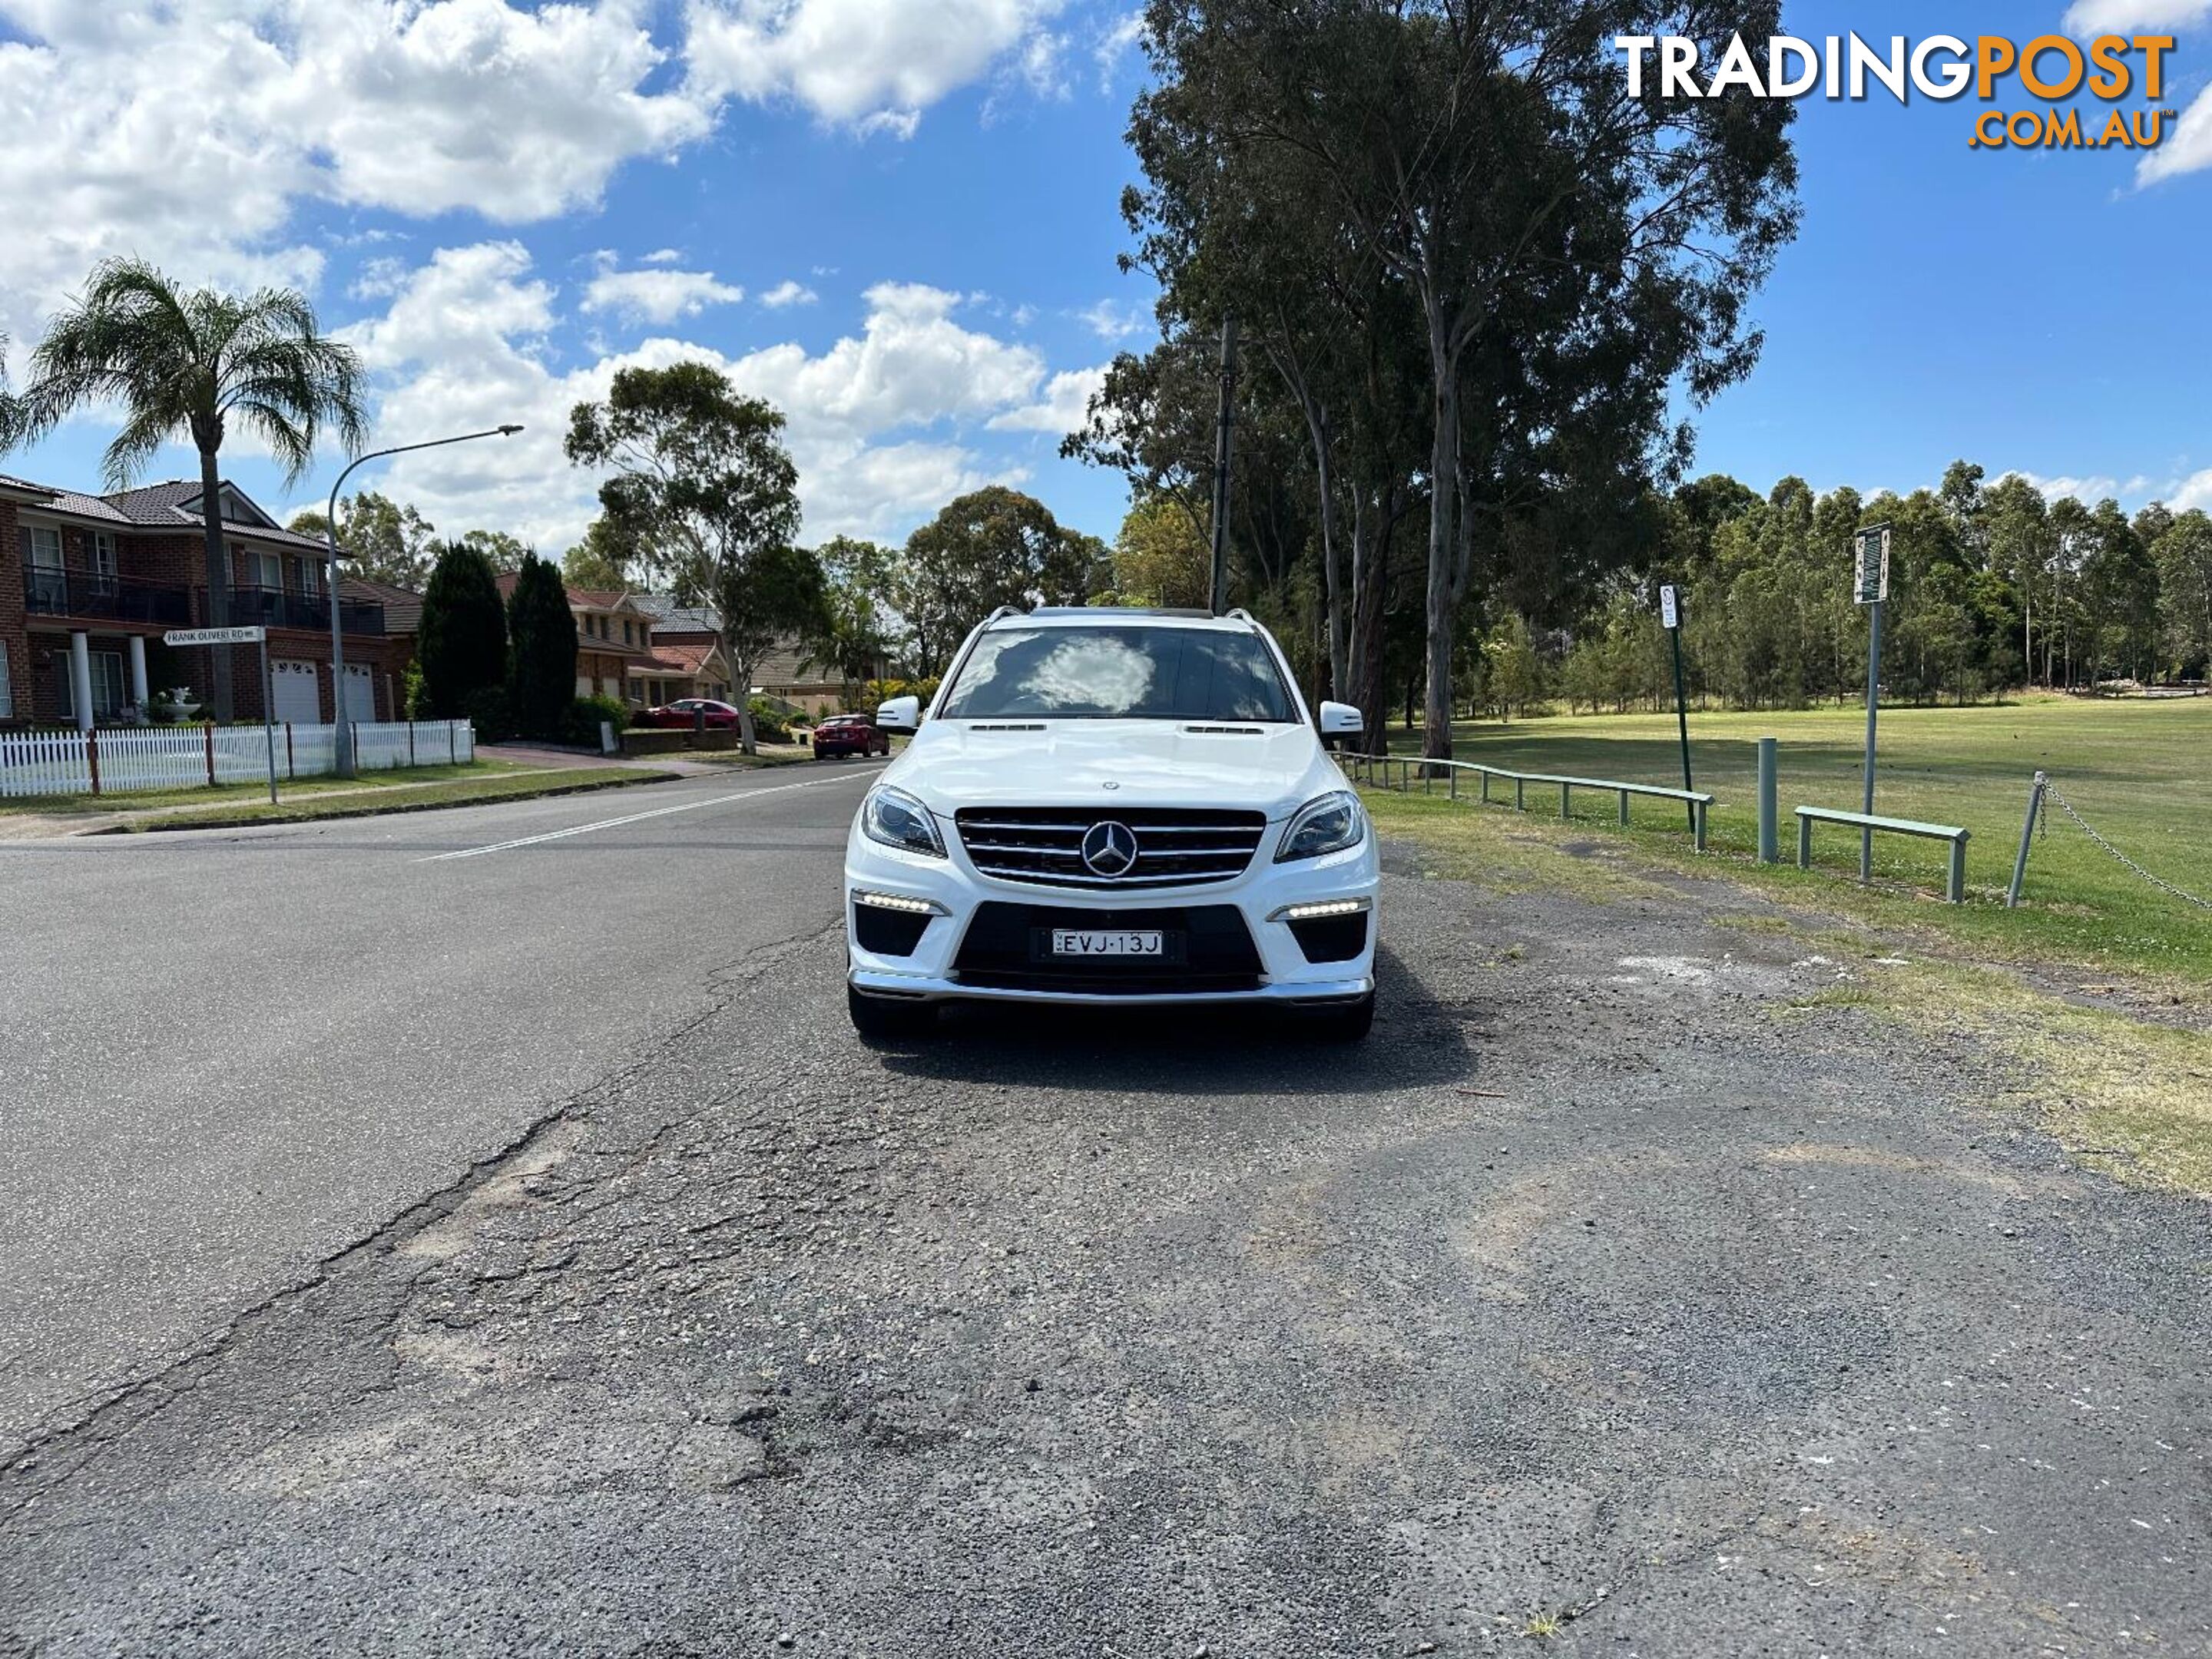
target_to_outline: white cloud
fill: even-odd
[[[994,416],[988,423],[992,429],[1011,431],[1034,431],[1064,436],[1085,425],[1089,401],[1103,386],[1107,370],[1099,368],[1061,372],[1052,376],[1040,401]]]
[[[1100,92],[1110,93],[1122,59],[1145,39],[1143,13],[1132,11],[1119,19],[1100,34],[1092,50],[1098,73]]]
[[[1085,324],[1101,340],[1111,344],[1142,332],[1147,325],[1142,315],[1133,308],[1122,306],[1109,298],[1071,314]]]
[[[507,223],[539,219],[597,202],[615,169],[630,158],[668,155],[710,130],[714,107],[690,85],[650,90],[665,58],[644,26],[651,0],[608,0],[534,8],[503,0],[171,0],[157,8],[87,3],[82,0],[0,0],[0,21],[25,39],[0,45],[0,108],[38,113],[8,124],[0,211],[14,231],[0,240],[0,325],[26,337],[104,254],[143,253],[187,281],[313,286],[322,255],[288,235],[295,203],[309,197],[421,216],[466,209]]]
[[[2212,167],[2212,87],[2209,87],[2189,105],[2159,147],[2146,153],[2137,163],[2136,181],[2142,186]]]
[[[650,265],[663,265],[680,263],[684,256],[679,251],[672,248],[661,248],[641,256],[639,263]]]
[[[921,111],[984,73],[1017,46],[1029,48],[1041,22],[1059,10],[1062,0],[689,0],[686,9],[692,76],[702,91],[756,101],[796,100],[826,121],[907,138],[916,129]]]
[[[989,482],[1020,482],[1020,468],[998,465],[960,440],[960,427],[1048,405],[1068,392],[1031,349],[961,325],[957,296],[921,284],[883,283],[868,289],[863,327],[817,355],[786,343],[732,358],[696,343],[655,336],[631,349],[563,369],[554,361],[544,337],[557,321],[551,286],[534,277],[526,251],[509,241],[441,250],[408,277],[383,315],[345,331],[362,349],[382,386],[377,436],[386,442],[522,422],[522,436],[406,456],[393,464],[388,487],[450,532],[477,526],[507,529],[550,551],[570,545],[595,514],[596,478],[567,465],[561,447],[574,404],[604,395],[620,368],[696,359],[721,368],[740,389],[773,402],[787,416],[787,439],[799,471],[807,535],[897,536],[957,494]]]
[[[2167,505],[2177,510],[2197,508],[2212,510],[2212,469],[2205,469],[2176,483],[2171,491],[2160,496]]]
[[[623,271],[614,268],[611,256],[602,255],[599,272],[587,283],[581,309],[591,315],[611,313],[625,321],[665,325],[696,316],[710,306],[740,302],[745,295],[743,288],[722,283],[711,272],[684,270],[659,267]]]
[[[2108,498],[2116,498],[2123,492],[2117,478],[2104,475],[2046,477],[2017,468],[2002,476],[2008,477],[2019,477],[2032,486],[2049,501],[2071,497],[2089,506]]]
[[[793,280],[787,279],[759,295],[761,305],[770,308],[780,309],[795,306],[808,306],[817,302],[818,296],[814,290]]]
[[[2132,34],[2138,32],[2187,28],[2212,15],[2212,0],[2075,0],[2065,14],[2063,25],[2069,33],[2082,40],[2106,33]]]

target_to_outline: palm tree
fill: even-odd
[[[233,420],[264,443],[284,470],[288,485],[306,474],[325,427],[334,428],[347,453],[359,453],[365,434],[361,365],[351,347],[320,336],[316,314],[304,296],[289,290],[264,289],[241,298],[207,289],[182,290],[154,266],[136,259],[112,258],[96,265],[82,295],[51,324],[30,360],[29,382],[16,399],[11,434],[19,441],[36,441],[79,408],[112,402],[124,410],[124,424],[105,452],[104,470],[110,489],[125,489],[166,442],[188,434],[200,459],[210,625],[227,624],[230,582],[222,526],[219,452]],[[215,718],[227,722],[233,714],[229,653],[218,650],[212,689]]]

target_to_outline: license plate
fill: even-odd
[[[1104,931],[1054,929],[1052,934],[1051,952],[1057,957],[1159,957],[1165,954],[1163,933],[1156,930],[1118,930]]]

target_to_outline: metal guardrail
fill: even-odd
[[[1810,868],[1812,826],[1815,821],[1856,827],[1869,838],[1873,833],[1890,833],[1950,842],[1947,898],[1953,903],[1964,902],[1966,847],[1971,833],[1963,827],[1939,825],[1853,811],[1800,805],[1795,809],[1799,826],[1799,867]]]
[[[1692,811],[1696,849],[1706,851],[1708,816],[1715,797],[1702,792],[1607,780],[1554,775],[1519,773],[1485,764],[1425,758],[1352,754],[1338,757],[1340,764],[1355,781],[1409,793],[1414,769],[1421,770],[1424,793],[1432,793],[1437,771],[1444,773],[1450,799],[1459,799],[1459,775],[1468,773],[1480,777],[1480,803],[1491,805],[1493,780],[1513,783],[1516,809],[1527,811],[1527,788],[1531,785],[1559,789],[1561,818],[1570,817],[1573,792],[1577,789],[1617,794],[1620,824],[1628,824],[1631,798],[1658,799],[1686,804]],[[1390,783],[1391,768],[1400,768],[1400,784]]]

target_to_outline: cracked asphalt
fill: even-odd
[[[1985,1103],[2011,1080],[1989,1055],[1921,1048],[1861,1008],[1805,1000],[1879,964],[1818,961],[1784,937],[1714,925],[1755,902],[1717,884],[1601,906],[1429,878],[1401,848],[1386,884],[1384,999],[1374,1039],[1350,1052],[1261,1020],[960,1017],[928,1043],[872,1051],[849,1034],[840,1000],[834,854],[812,832],[851,810],[823,792],[787,798],[793,823],[707,811],[662,821],[649,845],[751,848],[744,882],[702,890],[671,1017],[530,1112],[461,1179],[408,1203],[334,1258],[0,1466],[0,1650],[43,1655],[1382,1655],[1534,1650],[1613,1656],[2210,1653],[2211,1219],[2202,1202],[2125,1190]],[[739,929],[763,884],[813,894],[828,883],[828,914],[756,945]],[[624,834],[560,841],[478,862],[546,860],[574,885],[622,862]]]

